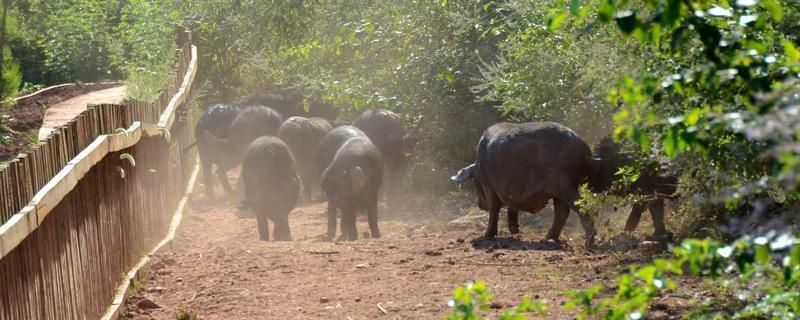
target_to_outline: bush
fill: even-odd
[[[565,306],[580,309],[580,318],[599,317],[606,319],[637,319],[644,318],[653,299],[663,292],[675,288],[676,284],[669,276],[687,274],[714,279],[714,284],[726,287],[736,296],[724,301],[736,301],[736,305],[727,305],[729,310],[719,311],[719,304],[713,311],[702,305],[692,312],[711,318],[755,319],[788,319],[800,312],[800,239],[791,235],[770,233],[764,236],[742,238],[729,245],[724,243],[707,239],[688,239],[672,249],[673,258],[659,259],[648,265],[632,268],[631,272],[618,278],[616,292],[609,298],[598,298],[602,285],[596,285],[588,289],[568,292],[571,299]]]
[[[154,99],[173,69],[175,61],[175,32],[179,17],[179,13],[174,7],[172,0],[149,1],[142,0],[130,1],[121,11],[121,20],[116,27],[115,33],[118,38],[112,58],[117,66],[124,71],[128,88],[126,95],[131,98],[143,101],[150,101]]]
[[[448,304],[453,311],[444,318],[448,320],[480,320],[485,319],[480,314],[490,309],[495,295],[487,288],[485,282],[478,281],[474,283],[468,283],[455,289],[452,298]],[[524,297],[521,303],[517,306],[503,312],[499,319],[502,320],[519,320],[528,319],[524,314],[533,313],[543,316],[547,314],[548,310],[548,306],[546,300],[532,300],[528,297]]]
[[[118,2],[101,0],[54,0],[50,1],[15,1],[9,16],[9,46],[14,57],[19,58],[23,81],[35,85],[51,85],[74,81],[87,82],[126,78],[129,96],[142,100],[151,100],[174,66],[175,30],[179,14],[174,0],[145,1],[139,0]]]
[[[686,275],[711,279],[714,285],[725,289],[725,295],[704,305],[693,306],[692,314],[708,319],[794,319],[800,312],[800,238],[787,233],[779,234],[771,232],[763,236],[752,237],[746,236],[730,244],[707,239],[688,239],[671,249],[672,256],[641,266],[633,266],[629,272],[615,279],[616,286],[608,297],[601,297],[601,292],[608,292],[600,283],[583,290],[571,290],[565,293],[571,299],[563,306],[567,309],[578,309],[578,319],[645,319],[651,303],[661,294],[676,288],[674,277]],[[449,306],[454,310],[445,319],[483,319],[478,313],[488,310],[494,296],[481,281],[456,288]],[[524,312],[534,312],[544,317],[547,313],[546,301],[530,301],[526,297],[519,306],[505,312],[500,319],[527,319]]]
[[[0,103],[7,104],[7,99],[13,98],[21,83],[22,76],[21,76],[19,64],[14,60],[8,47],[2,48],[3,59],[2,70],[2,79],[0,79]]]
[[[784,20],[798,15],[798,7],[792,1],[768,0],[757,2],[667,1],[646,0],[637,2],[577,1],[561,1],[550,17],[550,30],[557,30],[565,20],[572,19],[569,28],[610,24],[636,43],[643,55],[640,63],[645,67],[624,77],[609,94],[610,104],[621,106],[614,116],[616,137],[634,142],[648,155],[674,157],[674,164],[684,172],[679,190],[683,199],[696,202],[679,211],[692,217],[717,216],[724,221],[737,212],[746,210],[755,199],[769,198],[781,206],[789,206],[797,201],[798,176],[794,173],[798,155],[791,146],[796,145],[796,118],[787,114],[800,106],[797,94],[800,90],[800,51],[796,50],[798,20]],[[714,227],[719,220],[695,219],[691,223]]]
[[[0,59],[2,59],[2,70],[0,70],[0,103],[7,104],[7,99],[12,98],[21,85],[22,80],[22,76],[20,72],[20,65],[13,55],[8,44],[8,39],[12,39],[16,37],[18,32],[15,15],[9,11],[6,15],[4,39],[5,43],[0,43]]]

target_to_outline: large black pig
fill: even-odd
[[[638,179],[626,188],[611,190],[613,194],[630,194],[645,195],[644,199],[633,204],[624,229],[627,232],[633,232],[639,224],[642,214],[645,210],[649,210],[653,221],[654,229],[654,234],[648,238],[655,240],[669,240],[673,235],[666,229],[664,213],[665,199],[671,198],[676,191],[678,182],[677,176],[665,170],[656,161],[647,161],[641,169]],[[602,160],[602,166],[599,170],[605,172],[599,184],[604,190],[608,190],[612,185],[616,177],[607,173],[616,173],[620,167],[633,165],[635,158],[631,155],[620,152],[621,146],[610,138],[604,138],[594,150],[594,157]]]
[[[560,124],[549,122],[531,122],[522,124],[498,123],[488,128],[480,140],[475,163],[463,169],[453,179],[458,182],[473,179],[481,209],[489,211],[490,218],[485,236],[490,239],[497,235],[499,212],[501,208],[508,207],[509,230],[513,233],[519,232],[518,223],[518,214],[520,210],[535,213],[539,211],[552,199],[554,203],[555,215],[553,225],[545,238],[557,241],[572,209],[578,212],[586,237],[586,245],[592,247],[596,231],[591,217],[578,209],[574,203],[579,197],[578,187],[587,181],[592,190],[601,190],[599,183],[605,173],[596,171],[602,165],[598,160],[593,158],[590,148],[576,133]]]
[[[228,145],[216,143],[204,132],[208,132],[214,136],[223,139],[228,139],[230,125],[240,111],[237,107],[226,104],[216,104],[206,109],[198,121],[195,130],[196,143],[201,163],[206,194],[209,197],[213,195],[213,181],[212,170],[215,164],[216,166],[214,173],[220,181],[225,191],[230,192],[230,184],[227,177],[227,172],[238,162],[232,154],[232,150]]]
[[[300,180],[297,172],[294,158],[288,146],[278,138],[269,136],[263,136],[256,139],[246,148],[242,165],[242,178],[244,182],[244,191],[245,197],[242,201],[243,207],[248,207],[255,211],[257,220],[259,236],[261,240],[268,241],[269,237],[268,221],[272,221],[274,228],[274,240],[279,241],[287,241],[292,239],[288,221],[288,215],[295,207],[299,194]]]
[[[415,139],[409,134],[400,116],[392,111],[380,109],[374,109],[363,112],[353,121],[352,125],[362,130],[380,151],[385,165],[386,173],[386,179],[385,184],[387,196],[387,210],[392,211],[398,210],[402,199],[403,184],[415,143]]]
[[[295,157],[303,184],[303,193],[306,200],[311,202],[312,198],[312,186],[317,179],[318,175],[314,160],[317,144],[333,129],[328,121],[322,118],[307,118],[295,116],[286,119],[280,127],[278,133],[278,137],[288,145]]]
[[[342,238],[348,240],[356,240],[358,236],[356,225],[356,214],[360,211],[366,211],[371,234],[373,238],[381,237],[378,225],[378,199],[383,176],[383,164],[380,153],[367,137],[357,137],[346,140],[337,151],[331,162],[323,172],[321,180],[321,187],[328,200],[328,227],[327,238],[334,239],[336,232],[336,217],[337,209],[341,211],[341,226]]]

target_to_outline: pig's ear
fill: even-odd
[[[354,191],[358,191],[362,189],[366,183],[366,177],[361,167],[357,166],[353,166],[350,171],[350,175],[352,183],[352,186]]]

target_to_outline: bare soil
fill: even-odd
[[[464,201],[440,201],[439,205],[417,210],[409,210],[398,217],[381,217],[380,225],[383,237],[379,239],[362,238],[352,242],[327,242],[319,239],[326,229],[325,205],[321,203],[301,205],[289,216],[294,242],[266,242],[258,240],[255,218],[245,216],[219,194],[215,201],[195,194],[171,249],[156,256],[146,278],[129,300],[124,317],[128,319],[175,319],[182,309],[206,319],[440,319],[449,312],[448,302],[455,287],[477,279],[485,280],[497,297],[488,315],[498,314],[516,304],[525,296],[549,300],[552,319],[572,319],[576,311],[562,309],[566,290],[587,287],[595,283],[608,283],[619,274],[627,271],[627,265],[649,260],[661,248],[640,244],[635,239],[622,241],[605,240],[601,248],[591,252],[583,249],[583,234],[573,216],[563,235],[564,243],[554,243],[541,240],[552,220],[552,210],[546,209],[540,214],[521,217],[522,235],[511,236],[502,228],[500,238],[490,241],[481,239],[486,219],[480,218],[460,225],[447,223],[457,218],[481,212]],[[693,296],[683,294],[663,296],[655,305],[655,315],[661,318],[671,318],[686,310]],[[362,216],[357,228],[364,233],[369,229]],[[699,283],[687,282],[687,289],[698,290]]]
[[[46,137],[53,128],[65,124],[85,109],[87,103],[118,103],[122,101],[125,91],[125,86],[116,86],[112,88],[99,90],[76,96],[75,95],[87,90],[91,90],[92,86],[80,86],[65,90],[55,90],[51,93],[44,94],[40,97],[28,99],[38,101],[27,101],[23,103],[19,103],[9,108],[5,113],[0,115],[5,118],[3,122],[7,124],[7,128],[0,127],[0,135],[8,139],[7,143],[0,141],[0,162],[12,159]],[[49,105],[53,101],[61,101]],[[97,85],[102,87],[108,85]]]

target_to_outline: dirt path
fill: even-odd
[[[124,97],[126,88],[124,85],[96,91],[69,99],[48,107],[45,114],[42,126],[39,130],[38,136],[40,141],[45,139],[53,129],[68,122],[86,108],[87,104],[112,103],[110,104],[120,103]]]
[[[216,319],[439,319],[449,311],[448,301],[454,288],[468,281],[479,279],[485,280],[497,296],[493,311],[497,314],[520,301],[523,296],[550,300],[553,319],[574,319],[574,314],[560,309],[566,289],[584,288],[593,283],[606,281],[625,269],[619,266],[647,259],[640,250],[587,252],[581,249],[582,233],[573,220],[565,231],[566,245],[541,241],[553,214],[526,215],[522,222],[523,235],[511,237],[502,228],[500,240],[488,242],[478,240],[484,229],[480,226],[454,227],[446,222],[476,209],[453,203],[429,210],[410,212],[398,218],[382,218],[380,225],[384,238],[333,243],[316,240],[325,230],[324,204],[303,205],[290,215],[293,242],[264,242],[257,240],[255,218],[238,218],[233,205],[223,203],[204,205],[205,196],[195,194],[171,250],[156,257],[152,269],[147,271],[149,280],[137,289],[138,293],[129,302],[125,318],[133,319],[175,319],[180,310],[187,310],[205,320]],[[365,220],[359,220],[359,232],[368,231]],[[686,303],[679,299],[677,305]]]

